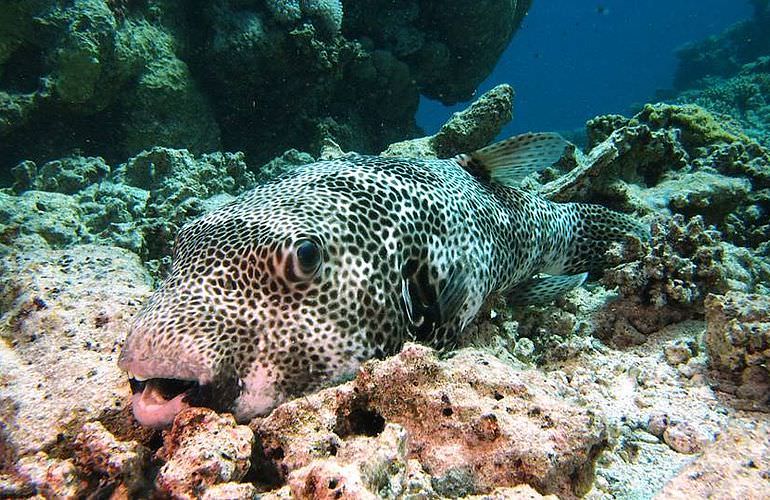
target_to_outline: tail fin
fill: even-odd
[[[575,203],[570,205],[575,222],[571,244],[562,262],[561,271],[565,274],[576,274],[584,272],[588,272],[593,275],[602,271],[605,265],[605,254],[613,242],[623,241],[629,236],[634,236],[643,241],[648,241],[651,237],[649,226],[632,216],[614,211],[600,205]]]

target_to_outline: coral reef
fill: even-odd
[[[675,87],[681,90],[701,86],[707,77],[729,77],[738,73],[744,65],[753,62],[763,55],[770,55],[770,36],[766,29],[770,14],[767,3],[762,1],[754,1],[755,13],[752,19],[738,23],[719,35],[713,36],[701,41],[687,44],[678,50],[679,65],[675,79]]]
[[[700,88],[688,89],[679,93],[675,101],[681,103],[693,103],[720,114],[731,116],[740,123],[746,134],[766,146],[770,146],[770,101],[768,97],[770,93],[770,48],[767,55],[757,62],[748,64],[741,68],[737,75],[724,79],[712,78]]]
[[[524,186],[555,200],[599,202],[643,217],[652,227],[649,241],[627,240],[608,251],[606,271],[594,281],[547,306],[510,307],[502,296],[492,300],[462,336],[466,349],[444,354],[410,343],[396,357],[366,362],[354,379],[290,401],[245,426],[205,408],[181,412],[171,429],[161,432],[140,428],[131,416],[128,383],[114,361],[131,319],[162,269],[179,225],[255,185],[314,159],[309,154],[290,149],[251,174],[241,153],[196,154],[157,146],[120,163],[81,154],[61,155],[57,161],[21,161],[13,171],[15,184],[0,196],[0,496],[68,496],[244,498],[442,498],[647,498],[688,494],[762,496],[768,472],[765,450],[770,374],[767,370],[768,339],[770,160],[767,150],[733,121],[694,105],[655,104],[643,107],[635,117],[602,116],[588,122],[589,151],[568,153],[556,167],[526,179]],[[347,3],[340,28],[334,2],[300,1],[261,5],[248,1],[211,4],[209,14],[242,24],[245,47],[250,36],[296,37],[294,48],[324,40],[345,44],[350,16]],[[511,114],[513,90],[501,85],[455,116],[435,136],[393,144],[386,154],[447,156],[487,144]],[[344,130],[353,122],[328,117],[310,122],[323,158],[340,156],[358,139]],[[110,2],[116,26],[138,22],[132,2]],[[99,90],[69,88],[67,96],[96,102]],[[415,18],[383,21],[379,41],[390,40],[385,32]],[[9,12],[38,8],[32,3],[14,3]],[[169,32],[186,30],[184,19],[177,28],[165,17]],[[225,29],[218,42],[237,43]],[[0,60],[14,52],[0,43]],[[182,54],[191,49],[187,41],[174,48]]]
[[[724,248],[720,246],[717,233],[707,231],[700,218],[691,219],[685,226],[683,217],[678,216],[653,225],[651,245],[628,245],[615,255],[618,265],[605,272],[602,282],[608,288],[617,287],[620,297],[597,314],[596,335],[620,345],[644,341],[645,336],[671,323],[702,316],[704,298],[707,293],[723,293],[728,290],[731,270],[727,265]],[[736,283],[741,283],[743,267],[738,266]]]
[[[395,9],[392,2],[377,0],[372,2],[356,2],[349,5],[350,18],[346,20],[345,30],[390,52],[408,64],[423,94],[447,104],[469,99],[479,84],[491,70],[529,8],[531,0],[515,0],[476,2],[465,0],[451,0],[438,4],[426,1],[402,1]]]
[[[556,201],[584,201],[597,202],[623,210],[644,213],[680,214],[690,218],[699,214],[707,225],[714,225],[728,242],[754,249],[761,255],[766,255],[770,228],[764,215],[770,211],[769,192],[770,153],[743,133],[738,125],[693,105],[678,106],[665,104],[646,105],[642,111],[630,119],[615,115],[597,117],[587,123],[590,150],[586,156],[578,153],[574,162],[564,161],[571,170],[553,179],[544,177],[545,185],[535,187],[545,196]]]
[[[766,146],[770,146],[770,62],[770,39],[766,27],[770,19],[770,11],[766,2],[755,1],[755,17],[731,27],[721,34],[702,41],[689,44],[679,50],[679,64],[675,81],[676,96],[672,99],[679,103],[694,103],[712,111],[730,116],[740,123],[747,134]]]
[[[175,150],[157,147],[144,152],[113,168],[100,157],[71,157],[46,163],[39,167],[31,161],[22,162],[13,170],[16,180],[14,188],[18,196],[0,193],[0,232],[3,236],[0,248],[27,246],[33,247],[44,242],[53,248],[61,248],[78,243],[96,243],[111,244],[134,251],[146,261],[159,260],[170,256],[174,236],[183,223],[227,201],[255,184],[255,176],[248,171],[242,153],[213,153],[195,156],[186,150]]]
[[[0,14],[0,152],[0,184],[8,184],[7,168],[23,159],[41,163],[71,155],[102,156],[112,165],[152,147],[186,148],[197,154],[220,149],[244,151],[253,168],[292,147],[318,154],[325,139],[332,139],[345,149],[371,153],[418,133],[414,118],[420,93],[451,103],[471,98],[477,86],[490,72],[528,10],[530,0],[498,0],[483,3],[455,0],[438,6],[423,0],[404,1],[394,10],[391,2],[376,1],[343,3],[339,0],[173,2],[160,0],[141,2],[96,0],[8,0]]]
[[[79,149],[122,159],[154,145],[187,147],[198,152],[216,149],[219,145],[219,129],[209,104],[192,77],[188,65],[179,58],[177,43],[169,30],[142,17],[121,18],[111,9],[112,3],[99,0],[82,0],[71,2],[37,0],[30,2],[12,0],[5,5],[0,16],[0,103],[0,134],[3,138],[1,151],[4,158],[43,160],[74,153]]]

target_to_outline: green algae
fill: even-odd
[[[705,146],[710,144],[729,143],[737,141],[750,142],[750,140],[733,119],[727,116],[718,116],[699,106],[689,104],[680,106],[664,104],[647,104],[640,113],[635,116],[637,120],[648,123],[659,128],[674,127],[679,129],[682,134],[682,142],[686,149],[690,149]]]

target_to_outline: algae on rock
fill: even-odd
[[[150,146],[187,147],[198,152],[216,149],[219,145],[219,129],[207,102],[177,51],[178,44],[164,28],[145,21],[142,16],[123,17],[127,12],[117,15],[115,3],[96,0],[22,2],[11,0],[0,16],[0,73],[7,88],[0,88],[0,135],[3,139],[0,151],[7,159],[30,159],[39,162],[75,153],[78,149],[104,156],[110,160],[123,159]]]
[[[144,152],[113,168],[102,159],[76,156],[48,162],[39,167],[32,161],[21,162],[14,170],[17,181],[14,186],[19,196],[0,193],[0,244],[10,251],[14,246],[63,248],[75,244],[96,242],[115,245],[131,250],[146,261],[162,259],[170,255],[174,237],[184,223],[205,212],[230,200],[255,184],[255,177],[247,169],[242,154],[214,153],[195,156],[185,150],[155,148]]]
[[[40,163],[70,155],[102,156],[112,165],[153,146],[188,148],[196,154],[221,149],[244,151],[253,167],[292,147],[317,154],[325,140],[330,139],[349,151],[372,152],[419,133],[414,119],[420,93],[453,102],[471,97],[479,82],[488,75],[527,11],[530,0],[508,0],[483,3],[453,0],[439,8],[424,0],[403,1],[398,15],[380,16],[392,8],[392,2],[343,3],[339,0],[177,2],[164,0],[141,2],[93,0],[7,0],[0,19],[0,157],[13,164],[25,159]]]

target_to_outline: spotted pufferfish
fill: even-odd
[[[283,401],[353,374],[363,361],[396,353],[407,339],[443,349],[451,348],[491,294],[505,294],[518,303],[548,302],[581,285],[589,273],[601,270],[608,245],[632,235],[644,238],[648,230],[634,218],[594,204],[555,203],[517,187],[525,175],[545,169],[560,159],[568,143],[556,133],[529,133],[450,159],[418,159],[352,155],[305,165],[264,184],[184,226],[176,238],[171,274],[136,317],[120,355],[118,365],[130,375],[133,413],[141,425],[165,427],[186,406],[202,406],[233,413],[239,422],[266,413]]]

